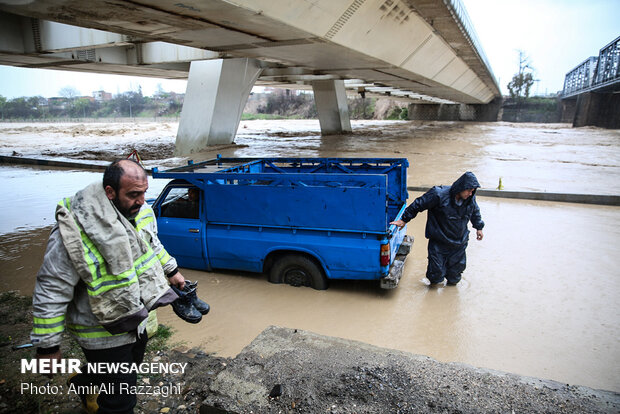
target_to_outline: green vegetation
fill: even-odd
[[[396,106],[391,109],[386,119],[391,120],[407,120],[408,118],[408,108],[406,107],[401,108],[401,107]]]
[[[351,119],[372,119],[375,113],[376,105],[376,98],[355,97],[357,98],[349,98],[348,101],[349,114]]]
[[[173,329],[165,325],[160,324],[157,331],[149,340],[147,344],[146,351],[147,354],[151,353],[155,353],[159,351],[163,351],[168,350],[175,346],[180,345],[177,343],[171,343],[170,340],[172,337],[174,332]]]
[[[532,97],[528,98],[522,98],[518,100],[513,98],[508,98],[504,100],[502,107],[502,121],[513,122],[528,122],[547,123],[560,122],[561,110],[559,104],[559,99],[556,97]]]
[[[0,96],[0,120],[11,119],[23,119],[40,120],[62,118],[97,118],[120,117],[179,117],[184,96],[159,90],[153,97],[144,97],[140,88],[136,91],[125,92],[114,96],[110,94],[98,99],[88,96],[79,96],[76,90],[70,86],[60,89],[60,96],[47,99],[39,96],[33,97],[22,97],[11,99]]]
[[[8,99],[0,95],[0,120],[48,120],[74,118],[131,118],[180,117],[185,95],[162,91],[161,86],[153,96],[144,96],[141,90],[124,92],[114,95],[101,91],[95,92],[93,96],[80,96],[78,91],[72,87],[64,87],[59,92],[59,96],[47,99],[40,96]],[[317,119],[318,115],[313,94],[307,91],[284,89],[271,89],[264,93],[254,93],[250,96],[241,119],[246,120],[304,119]],[[378,98],[356,96],[348,98],[349,115],[351,119],[407,119],[407,108],[380,105],[381,109],[377,106]]]

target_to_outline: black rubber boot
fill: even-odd
[[[203,315],[209,314],[210,307],[207,303],[197,297],[197,282],[192,282],[186,281],[184,290],[190,297],[195,308]]]
[[[201,321],[202,315],[196,308],[193,304],[191,295],[185,290],[179,290],[176,286],[171,286],[174,291],[180,297],[171,303],[174,313],[182,319],[190,323],[197,323]]]

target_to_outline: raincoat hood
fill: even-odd
[[[475,175],[471,172],[466,172],[459,178],[453,183],[450,189],[450,195],[452,199],[459,193],[466,190],[470,189],[474,189],[474,193],[470,199],[474,196],[477,188],[480,188],[480,185]]]

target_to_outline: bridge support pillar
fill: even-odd
[[[487,104],[426,104],[410,104],[408,108],[409,120],[449,121],[476,121],[480,122],[497,121],[502,102],[502,98],[496,98]]]
[[[176,139],[175,155],[188,155],[203,150],[212,145],[231,144],[234,140],[243,110],[252,88],[262,69],[256,60],[245,58],[196,61],[191,62],[186,92]]]
[[[560,122],[565,123],[571,123],[574,121],[577,105],[577,98],[573,99],[565,99],[561,100],[561,113]]]
[[[588,92],[579,95],[576,102],[576,106],[573,121],[573,127],[590,126],[595,126],[614,129],[620,128],[620,94],[614,93],[602,93]]]
[[[343,80],[321,80],[319,81],[313,81],[312,84],[320,125],[322,135],[327,135],[340,134],[352,131],[349,115],[346,92]]]
[[[430,121],[466,121],[489,122],[497,121],[502,102],[502,98],[496,98],[487,104],[415,104],[409,104],[409,119],[413,120]]]

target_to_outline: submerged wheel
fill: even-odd
[[[318,290],[323,290],[327,289],[327,281],[320,266],[313,260],[305,256],[297,254],[290,254],[281,257],[275,262],[270,271],[269,281],[273,283],[285,283],[294,286],[308,286]]]

